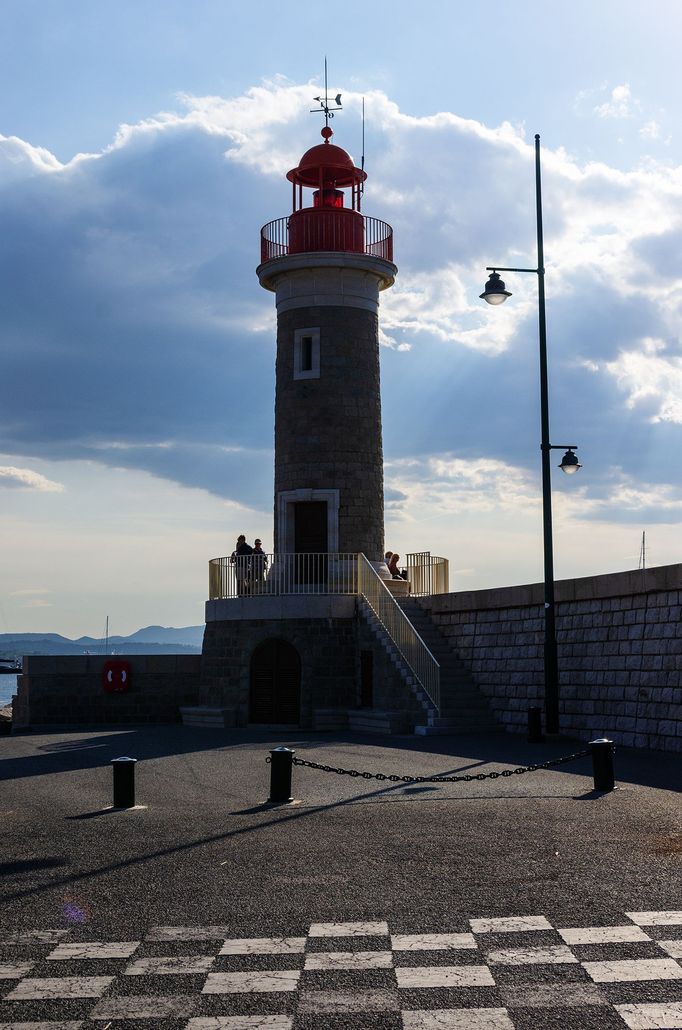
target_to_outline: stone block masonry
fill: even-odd
[[[23,674],[18,680],[18,693],[13,705],[13,728],[65,725],[172,723],[180,721],[180,706],[196,704],[198,699],[201,655],[151,655],[117,656],[115,660],[125,660],[131,667],[130,690],[123,693],[107,693],[102,685],[102,666],[111,656],[75,655],[71,656],[29,656],[24,659]]]
[[[354,707],[358,704],[355,618],[316,618],[294,617],[275,620],[263,619],[241,619],[207,622],[204,639],[201,684],[201,704],[234,708],[237,725],[246,725],[249,720],[250,660],[255,648],[265,640],[275,638],[287,641],[297,650],[301,661],[301,692],[300,723],[304,728],[313,726],[313,711],[318,708],[328,709]]]
[[[339,531],[338,550],[342,552],[363,552],[373,561],[383,556],[383,461],[382,454],[378,322],[376,312],[339,306],[301,307],[278,316],[278,350],[276,375],[275,494],[300,489],[339,489]],[[293,374],[294,335],[296,330],[306,326],[317,326],[320,331],[320,377],[308,380],[296,380]]]
[[[556,582],[556,618],[559,666],[560,732],[584,738],[606,735],[623,745],[682,752],[682,564],[637,571]],[[479,688],[488,696],[498,722],[511,732],[526,732],[528,707],[543,704],[543,586],[537,585],[455,593],[425,598],[422,603],[470,671]]]

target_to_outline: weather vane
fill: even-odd
[[[325,118],[325,127],[329,126],[329,119],[334,117],[333,111],[341,110],[341,94],[339,93],[331,102],[337,106],[330,106],[330,99],[328,95],[327,68],[327,60],[325,56],[324,67],[325,65],[325,88],[324,97],[318,96],[313,99],[320,103],[320,108],[311,109],[309,113],[319,113],[324,112]]]

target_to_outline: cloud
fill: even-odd
[[[9,466],[0,466],[0,487],[10,487],[35,490],[39,492],[62,492],[65,487],[60,483],[50,480],[41,474],[28,469]]]
[[[611,91],[609,100],[594,107],[594,112],[599,118],[613,119],[628,118],[640,108],[640,103],[632,97],[631,90],[628,82],[614,87]]]
[[[659,123],[653,119],[648,121],[640,128],[639,133],[644,139],[657,140],[661,137],[661,127]]]
[[[621,352],[616,360],[606,363],[606,369],[615,379],[619,387],[626,395],[628,408],[643,406],[648,412],[647,417],[653,422],[668,421],[682,425],[682,356],[666,353],[666,345],[664,341],[649,338],[641,341],[641,349]]]
[[[444,516],[497,516],[503,520],[541,514],[542,504],[539,471],[534,472],[487,457],[461,458],[447,452],[426,458],[414,457],[386,462],[386,480],[392,485],[387,497],[394,516],[413,524]],[[682,517],[682,486],[659,485],[640,481],[619,467],[610,467],[597,489],[590,484],[581,486],[577,477],[557,478],[552,487],[557,517],[564,523],[605,522],[621,521],[676,522]]]
[[[211,492],[238,509],[265,511],[271,504],[275,331],[274,298],[258,287],[259,226],[290,211],[290,189],[284,176],[316,138],[307,113],[314,87],[277,79],[232,98],[182,96],[177,108],[122,127],[107,149],[60,162],[46,151],[13,138],[0,138],[0,268],[6,299],[0,331],[4,357],[0,449],[11,458],[3,482],[43,491],[61,487],[13,464],[40,460],[84,462],[150,472],[157,477]],[[421,490],[446,509],[533,507],[538,446],[537,276],[505,274],[512,298],[503,308],[491,309],[479,300],[488,264],[532,268],[535,256],[533,144],[508,123],[490,127],[448,111],[417,119],[377,90],[366,96],[368,181],[363,210],[393,224],[398,274],[394,288],[382,294],[381,322],[384,443],[397,505],[420,488],[395,461],[414,454],[428,474]],[[636,480],[675,492],[681,479],[676,464],[654,457],[665,447],[679,446],[679,329],[682,313],[682,263],[676,259],[682,234],[682,168],[651,160],[629,171],[577,160],[548,146],[542,152],[552,416],[558,439],[576,437],[586,452],[585,503],[597,496],[608,467],[628,461]],[[361,94],[349,92],[335,130],[338,144],[359,156]],[[615,111],[638,110],[628,85],[622,84],[605,101]],[[492,461],[478,476],[466,462]],[[652,353],[646,340],[665,342]]]

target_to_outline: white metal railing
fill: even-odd
[[[279,553],[253,553],[249,555],[237,555],[212,559],[209,563],[209,596],[210,600],[248,596],[307,594],[357,594],[357,557],[355,553]]]
[[[406,554],[407,568],[407,577],[410,583],[410,593],[415,596],[427,596],[449,592],[449,564],[448,559],[431,555],[429,551]]]
[[[364,554],[357,554],[357,589],[382,625],[398,650],[413,672],[437,709],[440,710],[440,666],[400,606]]]

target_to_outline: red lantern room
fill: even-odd
[[[298,165],[286,174],[293,187],[292,215],[269,223],[261,231],[261,262],[289,255],[323,251],[368,254],[392,261],[392,228],[376,219],[364,217],[360,214],[362,186],[367,177],[365,171],[356,167],[348,153],[330,142],[333,130],[326,125],[321,131],[324,142],[313,147],[304,154]],[[345,195],[343,191],[350,188],[350,207],[344,207]],[[304,193],[304,189],[313,189],[312,198]],[[303,206],[311,198],[313,206]]]

